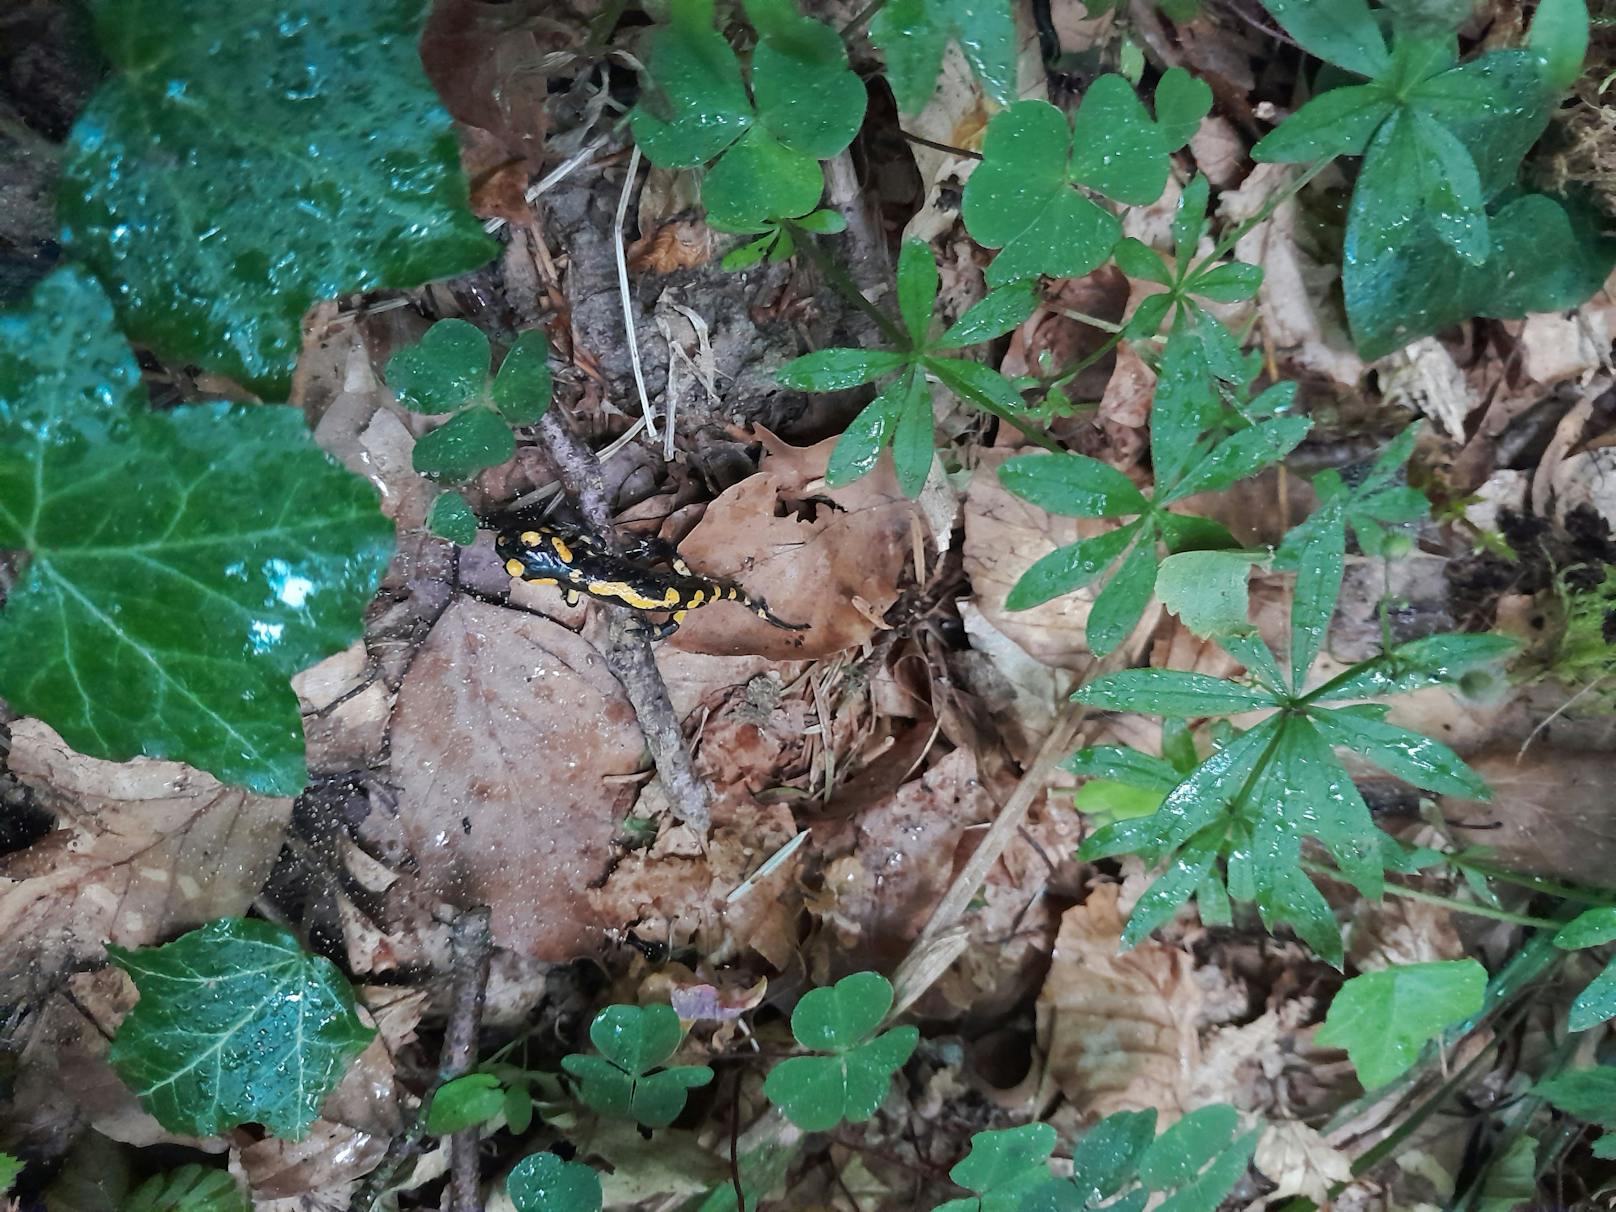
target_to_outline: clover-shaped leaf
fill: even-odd
[[[1157,92],[1158,118],[1152,119],[1127,80],[1116,74],[1100,76],[1088,89],[1071,124],[1055,106],[1035,100],[1017,102],[991,120],[984,137],[983,161],[967,182],[962,209],[968,231],[981,244],[1003,250],[986,271],[989,284],[995,286],[1034,276],[1080,277],[1106,261],[1122,232],[1116,216],[1075,187],[1087,187],[1117,202],[1143,206],[1157,200],[1166,184],[1169,154],[1184,143],[1211,105],[1210,88],[1176,67],[1165,74]]]
[[[1332,1000],[1324,1023],[1315,1038],[1321,1046],[1345,1048],[1365,1090],[1377,1088],[1396,1078],[1413,1064],[1425,1044],[1442,1030],[1474,1015],[1482,1008],[1488,973],[1473,959],[1400,965],[1358,976],[1346,982]]]
[[[592,1168],[583,1164],[564,1160],[555,1154],[546,1152],[531,1155],[518,1162],[506,1179],[506,1192],[517,1212],[599,1212],[605,1202],[599,1174]]]
[[[132,977],[141,998],[123,1021],[108,1052],[109,1062],[152,1115],[169,1131],[198,1136],[218,1135],[244,1123],[262,1123],[273,1135],[301,1139],[350,1061],[375,1034],[358,1019],[350,986],[330,961],[305,952],[290,933],[278,925],[250,919],[218,919],[163,946],[131,951],[109,946],[109,959]]]
[[[887,76],[902,112],[918,113],[934,93],[946,46],[952,41],[958,45],[987,96],[1004,106],[1014,99],[1015,53],[1015,24],[1009,0],[889,0],[870,21],[870,38],[883,53]]]
[[[151,411],[134,357],[114,327],[111,307],[98,286],[81,271],[60,268],[38,286],[28,309],[0,316],[0,548],[26,552],[29,560],[0,612],[0,692],[16,712],[40,716],[78,751],[117,762],[141,754],[180,760],[266,794],[294,795],[307,783],[301,717],[288,679],[359,637],[363,614],[391,554],[394,533],[369,485],[339,468],[314,444],[299,410],[276,406],[190,405]]]
[[[435,534],[461,546],[470,546],[475,540],[480,520],[461,494],[453,491],[447,491],[435,498],[427,518],[428,528]]]
[[[1004,377],[978,361],[943,355],[1003,335],[1027,319],[1038,302],[1035,285],[1028,280],[992,290],[939,335],[933,335],[932,311],[938,290],[938,273],[929,247],[922,241],[908,240],[900,253],[897,277],[902,349],[895,351],[837,348],[822,350],[795,359],[780,370],[777,377],[786,386],[809,391],[839,391],[897,373],[897,377],[856,416],[831,454],[825,479],[832,487],[851,482],[874,469],[882,451],[891,444],[900,488],[911,497],[918,495],[934,463],[933,420],[929,379],[934,377],[958,397],[1002,418],[1023,412],[1020,394]]]
[[[936,1208],[933,1212],[1017,1212],[1026,1194],[1049,1180],[1048,1160],[1057,1142],[1057,1135],[1053,1127],[1042,1122],[1007,1129],[982,1131],[973,1135],[969,1153],[949,1171],[952,1182],[975,1193],[975,1198],[950,1200]]]
[[[385,376],[402,406],[426,415],[448,415],[448,421],[419,438],[412,454],[414,470],[441,480],[464,481],[515,456],[515,441],[509,426],[536,423],[549,406],[554,382],[548,365],[549,341],[540,329],[522,333],[506,354],[496,375],[489,376],[490,348],[486,336],[466,321],[448,318],[433,325],[419,342],[400,351],[389,360]],[[444,495],[434,506],[434,522],[441,520],[445,528],[433,530],[457,541],[465,531],[465,517]],[[440,520],[436,512],[440,504],[445,511]]]
[[[886,978],[867,972],[846,976],[833,987],[810,990],[799,1002],[792,1015],[792,1031],[799,1044],[831,1055],[792,1057],[776,1065],[765,1080],[764,1093],[797,1126],[808,1131],[825,1131],[843,1121],[862,1122],[870,1118],[887,1094],[893,1075],[907,1062],[918,1042],[918,1030],[908,1026],[894,1028],[870,1038],[892,1006],[893,990]]]
[[[696,167],[718,158],[702,185],[703,201],[715,226],[728,230],[757,230],[770,220],[797,218],[813,210],[824,188],[818,161],[837,154],[851,142],[863,119],[867,92],[848,64],[841,39],[830,27],[799,15],[790,0],[747,0],[746,9],[760,35],[750,63],[750,98],[736,56],[713,26],[714,0],[670,0],[669,24],[652,34],[645,97],[630,116],[636,140],[652,163],[665,167]]]
[[[314,301],[361,290],[411,287],[485,263],[497,249],[470,212],[451,122],[426,79],[417,48],[425,6],[418,0],[383,0],[363,7],[294,0],[238,8],[223,35],[207,0],[178,0],[160,5],[113,0],[95,7],[97,36],[113,70],[73,127],[58,196],[63,246],[106,284],[125,332],[170,359],[207,365],[267,395],[287,389],[298,349],[301,316]]]
[[[673,1123],[684,1107],[689,1089],[709,1084],[713,1071],[705,1066],[660,1067],[678,1050],[684,1034],[678,1015],[669,1005],[634,1006],[615,1005],[607,1007],[590,1024],[590,1039],[602,1055],[571,1054],[562,1058],[563,1069],[579,1079],[579,1097],[589,1106],[602,1114],[635,1120],[646,1127],[657,1128]]]
[[[501,1112],[505,1103],[505,1093],[498,1078],[489,1073],[473,1072],[444,1083],[433,1094],[426,1123],[427,1132],[434,1135],[451,1135],[464,1129],[489,1121]]]

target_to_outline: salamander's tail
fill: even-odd
[[[725,582],[720,589],[722,598],[735,601],[750,609],[760,618],[780,629],[791,631],[804,631],[809,629],[810,624],[789,622],[775,615],[763,599],[751,595],[739,586]]]

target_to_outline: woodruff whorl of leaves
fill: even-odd
[[[1616,242],[1600,237],[1583,208],[1540,194],[1522,196],[1514,189],[1521,160],[1542,133],[1561,94],[1579,75],[1589,36],[1585,0],[1547,0],[1538,7],[1525,48],[1490,51],[1459,65],[1454,31],[1469,9],[1450,5],[1447,21],[1435,24],[1419,5],[1371,11],[1366,0],[1263,0],[1265,7],[1305,51],[1368,81],[1342,85],[1317,95],[1254,147],[1255,160],[1302,162],[1344,155],[1365,157],[1350,203],[1343,258],[1345,303],[1356,342],[1364,357],[1376,358],[1470,316],[1512,317],[1576,305],[1597,289],[1616,260]],[[1391,45],[1382,33],[1381,15],[1390,16]]]
[[[1151,816],[1114,822],[1093,833],[1079,852],[1088,859],[1135,853],[1165,870],[1139,900],[1124,931],[1123,944],[1132,947],[1194,896],[1208,922],[1228,922],[1230,901],[1255,902],[1266,926],[1288,925],[1324,958],[1339,966],[1343,954],[1339,931],[1329,905],[1303,870],[1301,843],[1316,838],[1333,859],[1337,874],[1371,900],[1382,894],[1385,868],[1406,862],[1400,847],[1380,831],[1335,751],[1341,746],[1423,790],[1478,799],[1489,796],[1486,786],[1447,746],[1385,720],[1386,707],[1354,702],[1454,682],[1468,669],[1500,659],[1514,650],[1514,641],[1490,635],[1437,635],[1404,643],[1309,690],[1305,685],[1334,612],[1343,574],[1346,530],[1351,526],[1367,548],[1387,542],[1382,523],[1409,517],[1409,490],[1396,481],[1412,447],[1412,429],[1391,445],[1354,487],[1325,481],[1322,508],[1288,536],[1279,561],[1296,572],[1287,670],[1252,628],[1218,636],[1218,642],[1247,668],[1249,682],[1161,669],[1134,669],[1103,677],[1080,689],[1074,697],[1097,708],[1191,718],[1269,711],[1267,718],[1233,737],[1173,784]],[[1093,749],[1078,756],[1073,769],[1129,785],[1159,787],[1175,770]]]
[[[750,94],[738,60],[721,33],[714,28],[714,0],[669,0],[669,22],[651,35],[642,99],[630,116],[634,137],[648,159],[657,166],[695,168],[716,160],[703,178],[701,192],[709,223],[720,231],[763,232],[774,221],[804,217],[817,206],[825,184],[819,162],[846,149],[862,124],[866,103],[866,87],[849,68],[842,40],[828,25],[800,16],[791,0],[744,0],[745,12],[759,34],[749,67]]]
[[[838,391],[897,374],[890,384],[856,416],[836,445],[827,466],[826,482],[833,487],[849,483],[872,471],[885,447],[891,444],[899,485],[909,497],[919,495],[935,459],[930,377],[936,378],[958,397],[1000,417],[1017,415],[1024,406],[1019,392],[1003,376],[978,361],[941,355],[1002,336],[1027,319],[1038,302],[1035,284],[1029,281],[995,289],[939,334],[932,336],[932,312],[940,283],[934,257],[924,241],[906,241],[898,259],[897,290],[903,345],[897,350],[830,348],[798,357],[777,372],[780,383],[799,390],[821,392]]]
[[[1029,567],[1006,598],[1009,609],[1025,609],[1092,583],[1116,567],[1095,601],[1085,627],[1089,648],[1101,656],[1113,650],[1133,631],[1156,588],[1159,548],[1172,552],[1237,547],[1232,535],[1219,523],[1168,508],[1192,494],[1221,490],[1283,459],[1310,430],[1311,420],[1293,412],[1295,384],[1278,383],[1251,400],[1246,397],[1258,367],[1221,324],[1189,299],[1184,301],[1162,353],[1151,413],[1151,453],[1156,485],[1148,498],[1125,474],[1098,460],[1074,453],[1025,455],[1008,459],[999,470],[1005,488],[1051,513],[1076,517],[1129,519],[1110,531],[1054,550]]]
[[[81,753],[118,761],[141,755],[176,759],[266,794],[294,795],[307,783],[301,715],[289,678],[354,641],[393,547],[393,526],[379,511],[376,490],[332,462],[314,443],[299,409],[203,403],[154,412],[104,293],[84,272],[64,267],[39,284],[27,309],[0,316],[0,548],[27,552],[28,563],[0,612],[0,691],[14,710],[40,717]]]
[[[477,267],[497,251],[471,212],[452,124],[425,77],[417,48],[426,0],[374,0],[363,5],[330,4],[322,0],[277,0],[222,8],[211,0],[102,0],[93,7],[98,40],[113,70],[73,127],[57,199],[64,251],[94,270],[108,290],[125,332],[170,360],[204,365],[269,396],[288,389],[304,313],[314,301],[381,287],[407,288]]]

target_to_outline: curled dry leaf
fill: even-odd
[[[463,599],[450,606],[435,624],[399,690],[391,735],[391,780],[398,790],[398,817],[422,878],[423,890],[456,905],[490,905],[495,944],[538,958],[561,961],[587,948],[592,935],[588,888],[608,866],[612,834],[632,795],[632,786],[612,778],[637,772],[643,763],[644,742],[630,706],[601,654],[578,635],[544,618]]]
[[[291,684],[299,697],[305,733],[305,755],[310,772],[315,775],[371,768],[381,764],[392,700],[386,683],[373,669],[364,643],[357,643],[294,676]]]
[[[1118,906],[1118,885],[1097,885],[1084,903],[1064,912],[1049,971],[1037,1003],[1038,1040],[1045,1054],[1048,1076],[1061,1091],[1085,1111],[1099,1117],[1115,1111],[1153,1108],[1170,1121],[1187,1109],[1185,1082],[1196,1070],[1200,1059],[1196,1025],[1202,996],[1191,975],[1191,957],[1181,949],[1149,938],[1127,953],[1118,953],[1124,920]]]
[[[1027,610],[1010,611],[1005,608],[1006,597],[1022,575],[1035,561],[1057,548],[1110,529],[1106,522],[1054,516],[1006,491],[999,482],[997,471],[1008,452],[985,452],[968,485],[964,507],[964,565],[974,591],[976,604],[987,622],[1039,662],[1080,673],[1092,659],[1083,641],[1084,626],[1094,599],[1092,590],[1079,590]]]
[[[1313,260],[1297,243],[1297,206],[1293,198],[1280,205],[1269,219],[1256,225],[1234,246],[1236,258],[1262,267],[1264,275],[1258,298],[1262,329],[1277,355],[1300,371],[1314,374],[1354,387],[1363,376],[1364,365],[1347,335],[1344,317],[1334,312],[1327,301],[1337,296],[1331,287],[1340,270],[1333,265]],[[1296,168],[1288,165],[1263,164],[1256,167],[1238,190],[1223,194],[1220,207],[1228,224],[1241,224],[1258,213],[1272,194],[1283,187]]]
[[[1384,361],[1381,379],[1384,405],[1412,408],[1422,413],[1455,443],[1464,443],[1466,418],[1481,401],[1470,390],[1463,372],[1448,349],[1433,337],[1425,337],[1388,356]]]
[[[1535,382],[1546,385],[1577,377],[1602,367],[1609,370],[1616,305],[1597,296],[1593,301],[1568,313],[1551,312],[1530,314],[1521,324],[1518,338],[1521,373]]]
[[[1357,972],[1374,971],[1400,965],[1460,959],[1467,954],[1455,928],[1453,911],[1443,906],[1401,899],[1389,898],[1378,903],[1359,903],[1354,910],[1347,954]]]
[[[1257,1169],[1278,1186],[1268,1195],[1271,1207],[1287,1197],[1301,1196],[1311,1200],[1318,1206],[1325,1206],[1330,1188],[1336,1184],[1352,1182],[1353,1174],[1350,1158],[1328,1143],[1317,1130],[1300,1121],[1288,1120],[1269,1124],[1259,1139],[1253,1160]]]
[[[129,948],[152,944],[216,917],[238,915],[250,905],[270,874],[290,817],[292,799],[255,795],[180,763],[140,758],[121,764],[85,757],[69,749],[56,733],[36,720],[22,720],[12,726],[11,771],[34,790],[40,805],[56,817],[56,828],[29,847],[0,859],[0,936],[10,940],[0,966],[0,998],[11,1000],[46,984],[62,969],[100,957],[107,941]]]
[[[786,631],[764,622],[734,602],[721,602],[691,612],[669,643],[681,649],[717,654],[759,654],[778,659],[825,657],[868,641],[898,594],[911,549],[911,521],[915,507],[898,489],[887,455],[872,473],[842,488],[826,488],[822,478],[836,438],[807,447],[791,446],[760,429],[765,456],[760,470],[718,496],[680,547],[687,561],[699,571],[736,580],[766,600],[775,614],[789,622],[809,625],[807,631]]]

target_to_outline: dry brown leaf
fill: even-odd
[[[1296,243],[1297,209],[1294,199],[1281,204],[1270,218],[1256,226],[1235,245],[1235,257],[1263,268],[1264,277],[1258,298],[1262,329],[1277,354],[1299,370],[1325,377],[1348,386],[1356,386],[1366,369],[1346,333],[1344,318],[1327,309],[1338,268],[1312,260]],[[1220,209],[1229,224],[1241,224],[1259,212],[1273,193],[1282,188],[1297,169],[1290,165],[1258,164],[1239,189],[1223,194]]]
[[[1184,950],[1149,938],[1127,953],[1118,954],[1124,921],[1118,907],[1118,885],[1095,886],[1084,903],[1064,912],[1047,976],[1037,1004],[1038,1037],[1050,1079],[1084,1111],[1098,1116],[1121,1110],[1153,1108],[1170,1121],[1188,1109],[1186,1083],[1198,1068],[1200,1053],[1196,1025],[1202,995],[1190,975],[1192,961]]]
[[[1380,365],[1383,400],[1386,407],[1407,407],[1421,412],[1455,443],[1464,443],[1466,419],[1481,401],[1473,395],[1465,376],[1447,347],[1433,337],[1424,337],[1387,356]]]
[[[609,865],[612,835],[632,796],[632,787],[610,779],[640,770],[645,746],[631,707],[601,654],[576,634],[546,619],[464,598],[451,605],[437,621],[400,688],[391,731],[391,778],[398,791],[397,815],[428,894],[459,905],[486,904],[490,907],[496,944],[539,959],[566,960],[587,949],[593,939],[587,889]]]
[[[699,571],[736,580],[768,601],[775,614],[789,622],[809,624],[808,631],[784,631],[765,622],[734,602],[721,602],[691,612],[669,643],[679,648],[713,654],[759,654],[778,659],[823,657],[863,643],[874,635],[879,620],[896,599],[912,547],[911,529],[915,508],[899,491],[886,455],[872,473],[845,487],[832,489],[822,484],[826,463],[838,438],[807,447],[793,447],[760,429],[765,456],[760,470],[718,496],[680,547],[687,561]]]
[[[293,676],[292,687],[299,697],[304,726],[306,762],[312,775],[372,768],[381,764],[392,700],[386,682],[372,669],[369,655],[362,641]]]
[[[1299,1121],[1289,1120],[1268,1124],[1259,1139],[1253,1160],[1255,1167],[1278,1187],[1266,1197],[1272,1207],[1288,1197],[1302,1196],[1322,1207],[1326,1205],[1329,1190],[1334,1184],[1352,1182],[1353,1174],[1350,1158],[1326,1141],[1317,1130]]]
[[[969,484],[964,505],[964,562],[977,605],[987,622],[1040,662],[1080,673],[1092,660],[1084,642],[1084,625],[1093,604],[1093,591],[1081,590],[1027,610],[1011,612],[1004,607],[1007,595],[1029,566],[1056,548],[1101,533],[1109,527],[1104,522],[1055,516],[1011,494],[1000,483],[997,472],[1007,454],[986,451]]]
[[[75,754],[52,730],[36,720],[22,720],[12,726],[11,771],[35,791],[39,805],[56,816],[57,828],[24,850],[0,859],[0,935],[11,941],[0,964],[0,997],[11,1001],[44,984],[64,968],[101,957],[106,941],[130,948],[151,944],[211,919],[243,912],[268,879],[290,818],[292,799],[255,795],[179,763],[140,758],[121,764]]]
[[[1360,901],[1355,904],[1346,955],[1358,971],[1365,972],[1401,965],[1464,958],[1466,951],[1455,928],[1453,911],[1442,906],[1391,897],[1378,903]]]
[[[486,131],[504,159],[519,157],[534,165],[542,158],[547,122],[546,53],[567,44],[566,28],[555,20],[567,6],[548,0],[521,0],[517,3],[492,3],[487,0],[438,0],[421,39],[421,62],[449,112],[461,123]],[[540,13],[551,20],[532,20]]]
[[[1616,309],[1608,299],[1597,298],[1568,313],[1552,312],[1529,315],[1522,324],[1518,337],[1522,373],[1535,382],[1546,385],[1577,377],[1599,368],[1609,368],[1613,336],[1613,313]]]

